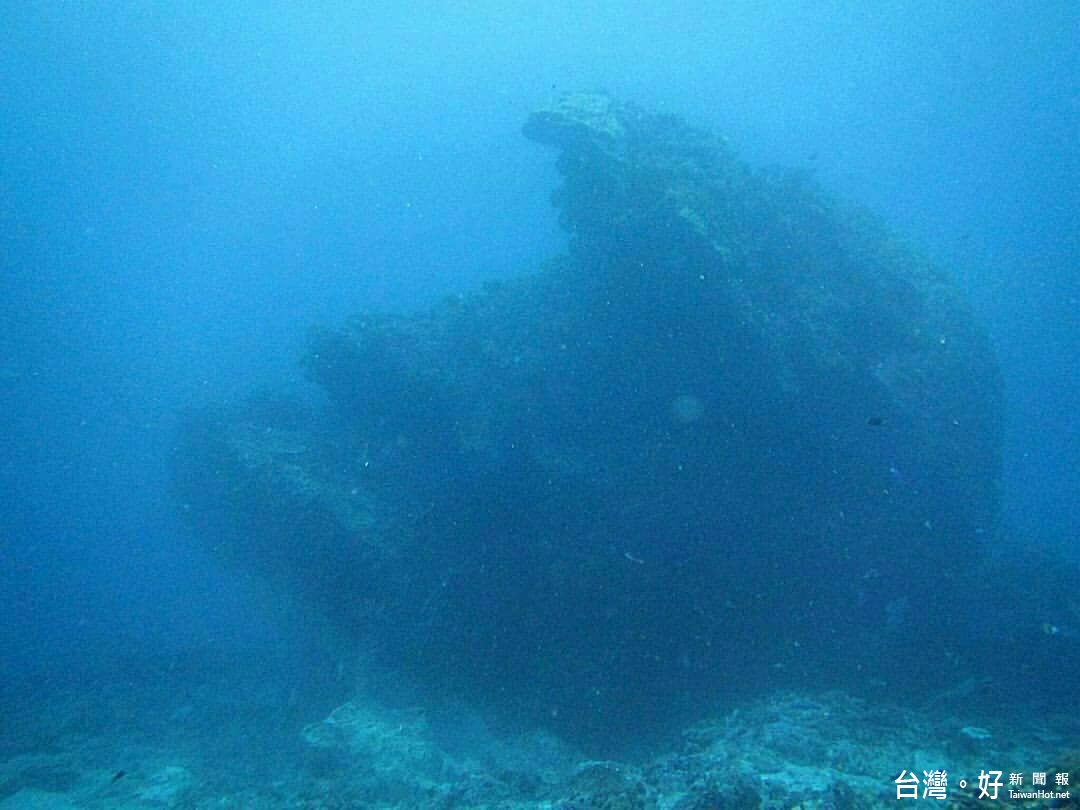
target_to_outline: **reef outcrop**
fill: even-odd
[[[750,170],[717,138],[664,116],[599,95],[572,95],[528,118],[525,136],[555,149],[563,183],[552,197],[569,237],[569,250],[534,274],[455,298],[417,315],[368,314],[313,334],[304,362],[309,378],[327,393],[327,409],[313,414],[270,400],[190,414],[174,457],[176,488],[193,519],[229,538],[236,555],[309,596],[348,630],[370,639],[395,666],[484,697],[500,696],[515,711],[584,734],[648,724],[696,695],[736,691],[795,672],[865,677],[890,657],[909,653],[922,618],[947,630],[953,580],[996,527],[1003,395],[993,353],[956,287],[869,214],[830,198],[805,173]]]

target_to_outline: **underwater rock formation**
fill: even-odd
[[[444,302],[415,315],[365,314],[346,326],[314,332],[304,361],[309,378],[327,393],[327,412],[310,415],[273,401],[191,414],[173,460],[177,487],[191,517],[228,542],[237,556],[308,595],[343,626],[370,641],[396,666],[586,736],[647,725],[699,696],[737,691],[787,673],[864,677],[893,655],[905,655],[922,619],[947,632],[954,579],[996,527],[1002,386],[989,345],[954,285],[866,213],[832,200],[802,173],[750,170],[717,139],[677,120],[597,95],[572,95],[528,118],[524,135],[556,149],[563,183],[552,198],[570,238],[568,252],[529,276]]]

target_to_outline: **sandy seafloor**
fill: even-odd
[[[964,712],[986,685],[968,682],[944,686],[940,697],[917,707],[889,699],[886,684],[880,699],[857,698],[842,692],[779,691],[719,710],[631,760],[590,759],[546,731],[500,733],[473,714],[382,703],[358,690],[352,699],[324,710],[292,701],[256,675],[244,680],[222,671],[172,678],[166,673],[150,683],[123,679],[48,691],[45,697],[5,703],[0,722],[0,810],[105,808],[547,808],[564,810],[649,808],[691,810],[710,808],[856,808],[912,805],[1061,807],[1080,806],[1075,800],[1007,801],[1009,773],[1019,773],[1030,791],[1033,772],[1046,772],[1050,791],[1059,772],[1068,772],[1070,785],[1080,779],[1080,724],[1074,706],[1034,716],[1016,707]],[[895,779],[905,771],[918,774],[945,769],[948,797],[898,800]],[[976,799],[979,773],[1002,771],[998,802]]]

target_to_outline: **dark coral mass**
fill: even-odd
[[[177,486],[194,519],[229,540],[236,557],[301,592],[404,672],[498,707],[509,716],[551,722],[578,736],[647,729],[705,698],[722,697],[797,675],[837,684],[878,671],[925,678],[939,658],[911,652],[926,636],[887,632],[899,611],[906,626],[948,634],[950,606],[963,598],[949,584],[979,553],[979,538],[993,531],[998,509],[1001,384],[987,341],[951,281],[865,212],[833,200],[800,172],[752,171],[711,135],[603,95],[572,95],[527,119],[525,136],[556,149],[563,183],[553,196],[570,239],[569,251],[530,276],[475,292],[418,315],[363,315],[347,326],[315,332],[305,359],[308,376],[328,394],[328,410],[312,415],[266,400],[191,415],[174,462]]]

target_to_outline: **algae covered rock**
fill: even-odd
[[[309,378],[328,394],[325,413],[262,405],[196,413],[188,420],[175,459],[177,489],[192,516],[245,548],[244,558],[312,596],[328,613],[379,648],[392,665],[500,705],[507,711],[587,735],[643,727],[693,705],[695,697],[748,689],[789,672],[869,673],[913,644],[913,629],[932,616],[944,632],[960,595],[950,584],[996,527],[1002,386],[988,343],[953,284],[870,216],[831,199],[802,174],[748,169],[720,140],[669,117],[598,95],[572,95],[528,118],[526,136],[556,149],[563,182],[552,198],[570,237],[569,251],[533,274],[458,297],[417,315],[364,314],[342,327],[315,331],[305,361]],[[912,673],[939,665],[935,659],[912,662]]]

